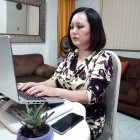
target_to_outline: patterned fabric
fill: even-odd
[[[72,90],[86,90],[86,92],[88,96],[88,104],[83,106],[87,107],[86,108],[87,122],[88,123],[94,138],[96,138],[102,131],[104,125],[105,119],[105,110],[103,101],[103,97],[105,90],[111,79],[113,72],[113,67],[111,55],[106,52],[107,51],[94,52],[90,55],[78,66],[77,65],[78,56],[78,52],[77,48],[74,52],[70,52],[66,58],[60,63],[52,78],[56,83],[58,87],[67,89]]]

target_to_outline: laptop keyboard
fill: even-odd
[[[44,100],[44,98],[42,97],[37,97],[34,95],[29,95],[24,92],[25,91],[18,90],[18,92],[19,96],[27,100]]]
[[[47,102],[49,104],[54,104],[59,105],[63,103],[64,103],[64,99],[57,97],[44,96],[42,97],[37,97],[34,95],[29,95],[24,92],[25,91],[18,90],[18,93],[20,97],[28,102],[28,100],[31,104],[31,102],[34,103],[40,103]]]

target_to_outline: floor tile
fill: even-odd
[[[133,132],[126,137],[126,140],[140,140],[140,124]]]
[[[121,113],[117,112],[116,117],[115,133],[115,140],[128,140],[129,137],[129,140],[140,140],[140,120],[138,120],[134,118],[128,116]]]

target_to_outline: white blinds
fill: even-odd
[[[102,17],[105,30],[107,38],[107,42],[106,47],[107,49],[126,50],[140,50],[140,0],[102,0],[102,10],[101,8],[102,13]]]

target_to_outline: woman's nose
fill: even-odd
[[[77,33],[77,28],[75,26],[72,31],[73,33]]]

